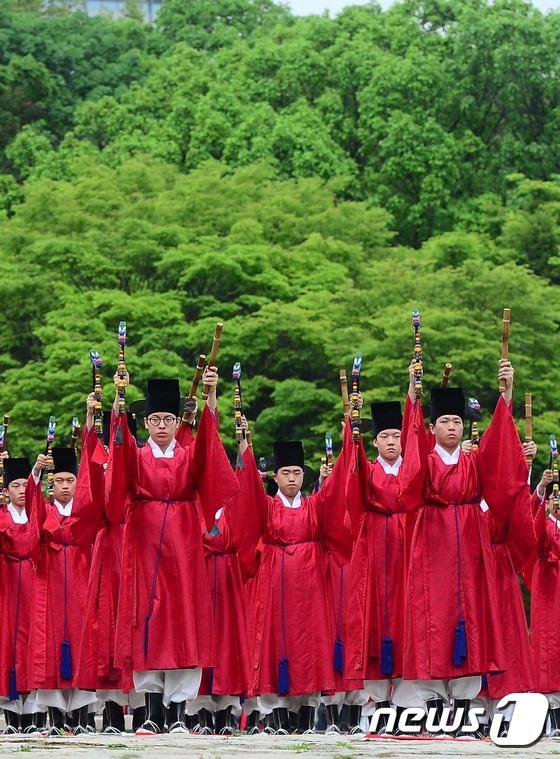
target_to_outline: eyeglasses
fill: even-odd
[[[147,418],[148,423],[153,426],[158,426],[162,423],[167,427],[172,425],[177,421],[177,417],[169,415],[170,416],[161,417],[157,415],[152,415]]]

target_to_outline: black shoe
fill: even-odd
[[[214,734],[214,726],[213,715],[209,710],[205,709],[201,709],[198,714],[199,718],[199,727],[198,734],[203,735],[210,735]]]
[[[123,707],[113,701],[107,700],[103,710],[103,715],[102,734],[112,734],[117,735],[125,732],[125,721]]]
[[[36,723],[36,714],[21,714],[20,728],[22,733],[27,734],[34,734],[40,732]]]
[[[502,720],[500,728],[498,737],[506,737],[508,733],[509,729],[509,721],[503,720]]]
[[[438,726],[441,726],[445,704],[444,699],[434,699],[426,701],[426,707],[428,710],[435,709],[436,715],[434,722],[437,722]],[[435,738],[445,738],[449,736],[442,730],[438,728],[437,731],[429,730],[427,732],[430,737]]]
[[[72,731],[74,736],[84,735],[88,734],[88,718],[89,708],[87,705],[77,709],[73,710],[72,713],[73,730]]]
[[[385,714],[381,714],[377,719],[375,732],[371,733],[371,723],[370,721],[370,735],[383,735],[388,733],[389,719],[389,715]],[[381,701],[376,703],[374,712],[372,718],[372,722],[375,717],[375,714],[378,710],[391,708],[391,703],[388,701]],[[395,729],[399,726],[397,721],[394,726]]]
[[[229,706],[225,709],[217,711],[215,715],[215,730],[216,734],[227,736],[235,734],[235,726],[233,721],[232,706]]]
[[[339,721],[339,717],[338,706],[335,704],[326,705],[326,715],[327,727],[326,725],[325,735],[332,734],[340,734],[341,732]]]
[[[298,715],[298,724],[295,733],[303,735],[314,734],[315,715],[315,711],[314,707],[308,706],[301,706]]]
[[[271,735],[275,734],[274,717],[272,713],[270,713],[265,716],[265,726],[263,732],[267,734]]]
[[[454,714],[460,709],[464,709],[458,726],[455,732],[454,737],[456,738],[474,740],[476,738],[473,732],[467,732],[463,729],[469,720],[469,716],[470,700],[466,699],[454,699]]]
[[[135,708],[132,710],[132,731],[135,733],[141,726],[145,722],[146,718],[146,710],[145,706]]]
[[[164,727],[164,718],[163,693],[145,693],[146,719],[142,725],[136,730],[136,734],[141,735],[151,735],[163,733]]]
[[[4,710],[4,715],[6,723],[6,727],[2,734],[7,735],[11,735],[16,734],[20,732],[20,716],[18,713],[5,709]]]
[[[260,733],[259,721],[260,719],[260,714],[258,710],[254,710],[247,716],[246,727],[246,733],[249,735],[255,735]]]
[[[65,734],[65,720],[64,722],[65,715],[62,711],[54,707],[48,707],[48,714],[50,727],[47,732],[47,736],[61,736]]]
[[[167,713],[167,731],[171,734],[188,733],[188,730],[185,724],[185,711],[186,701],[180,702],[172,702],[168,708]]]
[[[290,730],[289,715],[287,708],[273,708],[273,717],[275,732],[276,735],[286,735],[290,734]]]
[[[350,705],[349,710],[350,719],[349,732],[350,735],[357,735],[365,733],[361,726],[362,706],[360,705]]]

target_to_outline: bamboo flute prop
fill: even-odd
[[[447,387],[449,379],[453,366],[451,363],[446,363],[443,372],[441,382],[441,387]]]
[[[71,436],[70,447],[75,450],[76,449],[78,436],[79,435],[80,425],[78,417],[73,417],[72,422],[72,427]]]
[[[348,390],[347,374],[345,369],[339,369],[339,376],[341,393],[343,408],[344,419],[348,418],[350,411],[350,404]]]
[[[532,394],[529,392],[525,392],[525,442],[530,442],[533,438],[533,424],[532,401]]]
[[[501,359],[509,359],[509,347],[510,325],[510,318],[511,312],[509,308],[504,308],[503,312],[502,329],[502,338]],[[504,380],[500,380],[499,387],[500,394],[506,392],[506,384]]]
[[[355,444],[359,443],[360,435],[360,427],[361,423],[360,416],[360,376],[362,361],[362,353],[357,353],[354,358],[352,372],[352,395],[350,401],[350,408],[352,432],[352,439]]]
[[[219,322],[216,326],[210,354],[208,361],[208,366],[216,366],[217,357],[221,339],[221,335],[224,324]],[[209,385],[203,385],[202,398],[203,400],[207,400],[210,389]]]
[[[481,417],[481,407],[479,402],[476,398],[472,397],[468,399],[468,411],[470,422],[470,433],[469,435],[471,443],[471,453],[479,449],[480,435],[478,427],[478,422]]]
[[[245,431],[242,427],[242,420],[243,412],[241,386],[240,382],[241,376],[241,366],[240,362],[236,362],[233,367],[232,374],[232,378],[235,384],[233,405],[234,409],[235,435],[236,444],[239,446],[242,441],[246,436]]]
[[[48,425],[45,449],[45,455],[49,456],[50,462],[46,469],[47,475],[47,487],[46,485],[47,496],[51,504],[54,504],[54,464],[52,458],[52,450],[55,438],[56,430],[56,418],[50,415]]]
[[[8,415],[4,415],[2,424],[0,424],[0,454],[4,453],[6,448],[7,436],[10,418]],[[3,457],[0,457],[0,505],[4,505],[5,499],[1,489],[3,486],[3,474],[4,468]]]
[[[127,329],[125,321],[120,321],[118,329],[117,340],[119,347],[119,354],[117,367],[118,385],[117,383],[118,395],[118,412],[120,416],[126,413],[126,374],[125,351],[127,336]]]
[[[420,335],[421,321],[420,312],[417,310],[413,310],[411,315],[412,317],[412,326],[415,332],[413,353],[414,365],[415,387],[415,393],[416,399],[420,399],[423,393],[423,387],[422,383],[423,373],[423,354]]]
[[[558,448],[556,439],[554,435],[550,435],[550,450],[551,466],[553,478],[552,483],[553,483],[552,494],[553,513],[557,514],[560,508],[560,493],[559,480],[558,457]]]
[[[195,406],[192,405],[192,401],[196,398],[199,384],[201,380],[206,363],[206,357],[204,354],[200,354],[194,373],[189,393],[186,397],[185,395],[183,413],[181,421],[181,425],[186,426],[189,422],[189,417],[194,410]]]
[[[101,376],[100,372],[102,365],[102,361],[98,352],[90,349],[90,360],[92,364],[92,390],[95,395],[94,422],[94,429],[96,434],[101,437],[103,428],[102,405],[102,397]]]

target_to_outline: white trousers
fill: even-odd
[[[133,690],[128,693],[126,693],[121,690],[96,690],[97,706],[97,710],[102,711],[107,700],[108,701],[112,701],[122,706],[128,706],[132,709],[134,709],[145,706],[145,701],[144,694]]]
[[[320,704],[321,700],[321,696],[320,692],[298,696],[280,696],[276,694],[263,694],[258,697],[259,706],[261,713],[266,714],[270,713],[273,708],[286,708],[290,711],[294,712],[298,712],[301,706],[311,706],[317,708]]]
[[[31,692],[27,698],[24,707],[24,713],[32,713],[46,711],[48,707],[53,707],[58,709],[67,713],[80,708],[96,703],[96,695],[95,691],[87,691],[76,688],[65,688],[67,689],[45,690],[41,689]]]
[[[172,702],[178,703],[195,699],[198,694],[202,676],[202,668],[191,668],[187,669],[159,670],[133,671],[133,679],[136,693],[143,693],[150,692],[163,694],[163,702],[166,707]]]

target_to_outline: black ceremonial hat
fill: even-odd
[[[456,387],[445,387],[437,386],[432,389],[431,394],[430,417],[433,424],[440,416],[447,415],[459,416],[463,421],[465,417],[465,396],[462,388]]]
[[[112,413],[112,411],[103,411],[103,424],[102,441],[105,446],[109,446],[110,436],[110,428]],[[137,433],[137,424],[135,415],[129,411],[127,413],[127,421],[130,432],[136,439]]]
[[[274,457],[273,468],[275,472],[282,467],[298,466],[304,469],[304,451],[302,441],[278,441],[273,444]]]
[[[31,471],[31,465],[28,458],[6,458],[3,463],[4,477],[4,487],[8,487],[11,482],[18,479],[27,479]]]
[[[76,475],[77,473],[77,458],[75,449],[67,447],[55,447],[52,449],[52,453],[54,468],[54,473],[67,472]]]
[[[180,400],[180,388],[178,379],[163,378],[149,379],[148,381],[146,397],[144,415],[148,416],[153,413],[162,412],[166,412],[175,416],[179,416]]]
[[[402,415],[400,402],[396,401],[388,401],[384,402],[375,402],[371,404],[372,422],[372,434],[375,439],[378,434],[384,430],[391,429],[401,430],[402,426]]]

